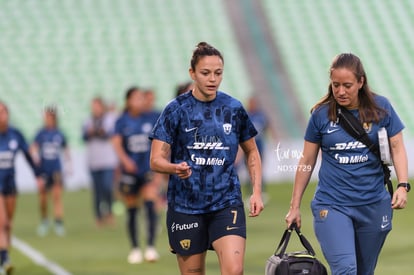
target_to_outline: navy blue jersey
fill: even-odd
[[[134,161],[138,169],[137,172],[137,176],[143,176],[150,171],[149,160],[150,151],[151,143],[148,137],[155,123],[155,122],[152,116],[148,116],[144,114],[139,116],[133,117],[126,112],[121,115],[121,116],[117,121],[115,127],[115,134],[120,136],[122,139],[122,146],[127,155]]]
[[[143,114],[148,120],[153,122],[154,124],[154,126],[161,114],[159,111],[154,110],[155,111],[150,111]]]
[[[63,133],[58,129],[53,129],[43,128],[38,131],[35,137],[34,141],[37,145],[39,149],[40,157],[40,171],[46,173],[52,173],[58,171],[62,171],[61,156],[61,151],[67,147],[67,142],[65,137]]]
[[[322,153],[322,160],[319,175],[319,183],[315,195],[315,199],[324,203],[351,206],[374,203],[388,195],[384,186],[383,172],[381,163],[377,156],[362,143],[356,140],[343,129],[333,121],[329,121],[328,114],[328,106],[324,105],[314,111],[308,124],[305,136],[305,140],[311,142],[320,144]],[[386,110],[387,114],[379,123],[365,123],[364,125],[369,137],[374,143],[378,144],[378,129],[382,127],[386,128],[389,138],[400,132],[404,127],[401,121],[388,100],[381,96],[375,96],[375,100],[380,107]],[[358,110],[350,110],[357,117],[359,117]]]
[[[14,166],[16,153],[20,150],[24,153],[25,157],[29,155],[28,149],[28,145],[20,131],[12,127],[9,127],[6,132],[0,133],[0,185],[3,185],[6,180],[12,178],[14,182],[14,175],[15,171]]]
[[[152,132],[150,137],[171,144],[171,163],[177,163],[186,162],[191,166],[192,174],[189,178],[184,180],[175,175],[170,175],[168,190],[168,205],[178,212],[190,214],[201,214],[219,210],[232,205],[242,204],[240,183],[234,167],[234,162],[238,149],[239,144],[255,136],[257,132],[242,105],[239,101],[224,93],[218,91],[215,99],[209,102],[202,102],[193,97],[191,92],[179,96],[167,105]]]

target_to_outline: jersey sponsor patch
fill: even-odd
[[[187,149],[200,150],[229,150],[229,147],[227,146],[223,146],[223,143],[219,142],[194,142],[193,145],[187,146]]]
[[[209,157],[208,158],[202,157],[198,157],[193,154],[191,155],[191,159],[196,165],[200,165],[202,166],[206,165],[219,166],[223,166],[225,162],[225,158]]]
[[[341,143],[337,143],[332,147],[330,147],[330,150],[336,150],[341,151],[345,150],[356,149],[365,148],[366,146],[365,144],[359,141],[351,141],[353,142]]]
[[[2,151],[4,152],[0,152],[0,169],[9,169],[13,167],[14,159],[14,153],[11,151]]]
[[[173,224],[171,226],[171,232],[180,231],[182,231],[194,229],[199,227],[199,226],[198,222],[191,223],[187,224],[181,224],[173,222]]]
[[[348,164],[363,163],[368,161],[369,159],[368,155],[366,154],[355,155],[349,156],[345,155],[335,154],[335,159],[341,164]]]

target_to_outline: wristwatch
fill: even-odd
[[[400,187],[404,187],[407,193],[408,192],[411,190],[411,186],[408,182],[406,183],[400,183],[397,185],[397,189]]]

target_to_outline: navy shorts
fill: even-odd
[[[224,236],[231,235],[237,235],[246,238],[246,220],[244,208],[241,204],[240,206],[232,206],[215,212],[203,214],[185,214],[177,212],[169,208],[167,212],[167,228],[171,252],[186,256],[202,253],[208,250],[208,249],[213,250],[212,243],[216,240]]]
[[[63,179],[62,172],[60,171],[55,171],[51,172],[42,172],[38,175],[43,179],[45,186],[45,188],[46,190],[50,190],[55,184],[58,185],[63,185]]]
[[[121,176],[119,187],[119,190],[122,195],[137,195],[143,186],[152,180],[152,174],[153,173],[149,172],[143,176],[124,173]]]
[[[14,175],[7,175],[0,178],[0,194],[4,196],[12,196],[17,194],[17,189]]]

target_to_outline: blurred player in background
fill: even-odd
[[[166,188],[167,188],[166,184],[168,180],[168,176],[162,173],[153,172],[152,182],[147,187],[155,189],[150,192],[152,194],[158,194],[155,199],[156,203],[156,208],[158,213],[166,209]],[[146,120],[152,123],[152,126],[154,126],[160,116],[161,112],[157,110],[155,105],[156,99],[155,92],[151,89],[147,89],[144,91],[145,103],[145,111],[143,115],[145,116]]]
[[[93,204],[96,224],[98,228],[107,225],[114,225],[114,219],[112,211],[113,195],[114,177],[115,169],[118,164],[118,159],[111,142],[111,138],[114,132],[115,122],[112,117],[107,111],[107,108],[102,98],[96,97],[91,102],[91,116],[87,119],[82,128],[83,138],[86,144],[86,150],[88,165],[91,174],[93,186]]]
[[[70,172],[70,154],[66,138],[58,126],[57,108],[54,106],[49,106],[44,109],[43,115],[44,117],[44,125],[37,133],[31,146],[31,152],[35,162],[39,167],[39,174],[37,178],[39,197],[40,211],[41,221],[37,229],[38,236],[43,236],[47,235],[49,230],[48,207],[48,195],[50,192],[52,200],[53,206],[54,227],[55,233],[59,236],[65,235],[65,230],[63,222],[64,210],[62,198],[63,188],[63,169],[61,159],[63,151],[66,167],[65,171]]]
[[[248,100],[247,105],[247,110],[249,117],[256,129],[258,133],[255,137],[256,144],[260,155],[263,163],[264,157],[264,153],[266,142],[266,135],[270,129],[268,119],[265,112],[260,108],[258,100],[254,96],[250,96]],[[239,147],[239,152],[236,161],[237,169],[241,169],[241,167],[244,167],[244,163],[246,160],[244,157],[243,150]],[[264,180],[262,183],[262,194],[264,203],[267,203],[268,199],[268,195],[265,192],[266,183]],[[250,186],[249,184],[245,184],[246,188]],[[250,195],[251,191],[250,189],[248,193]]]
[[[155,248],[155,244],[157,221],[156,202],[158,194],[157,189],[152,185],[153,173],[150,169],[149,165],[150,143],[148,136],[153,127],[153,121],[150,117],[145,115],[147,110],[146,106],[147,102],[143,91],[136,87],[131,87],[126,93],[126,104],[125,111],[116,122],[115,131],[112,142],[121,164],[122,172],[119,188],[127,209],[127,227],[132,249],[128,256],[128,263],[135,264],[141,263],[144,259],[151,262],[157,261],[159,256]],[[137,238],[138,234],[137,216],[142,203],[146,210],[148,223],[147,246],[143,255]]]
[[[191,90],[192,90],[193,86],[193,82],[191,81],[186,81],[188,82],[184,82],[177,85],[176,90],[176,97],[182,94]]]
[[[4,103],[0,101],[0,274],[11,274],[13,268],[12,268],[9,257],[8,250],[10,246],[10,240],[12,228],[12,222],[15,210],[17,191],[15,180],[15,159],[17,151],[21,151],[24,155],[29,164],[34,171],[36,170],[32,159],[29,152],[29,147],[20,131],[9,125],[9,112],[7,107]]]
[[[250,201],[250,216],[258,216],[263,209],[261,194],[261,163],[254,137],[257,133],[245,110],[239,101],[218,90],[222,79],[224,62],[221,53],[209,44],[201,41],[194,50],[189,73],[195,84],[192,90],[177,97],[166,107],[151,134],[152,146],[150,164],[154,171],[169,174],[167,225],[170,246],[173,253],[177,254],[177,261],[181,274],[206,274],[205,265],[207,249],[215,249],[219,261],[221,274],[243,274],[246,237],[246,220],[238,176],[234,168],[234,164],[239,144],[240,144],[246,155],[253,191]]]

